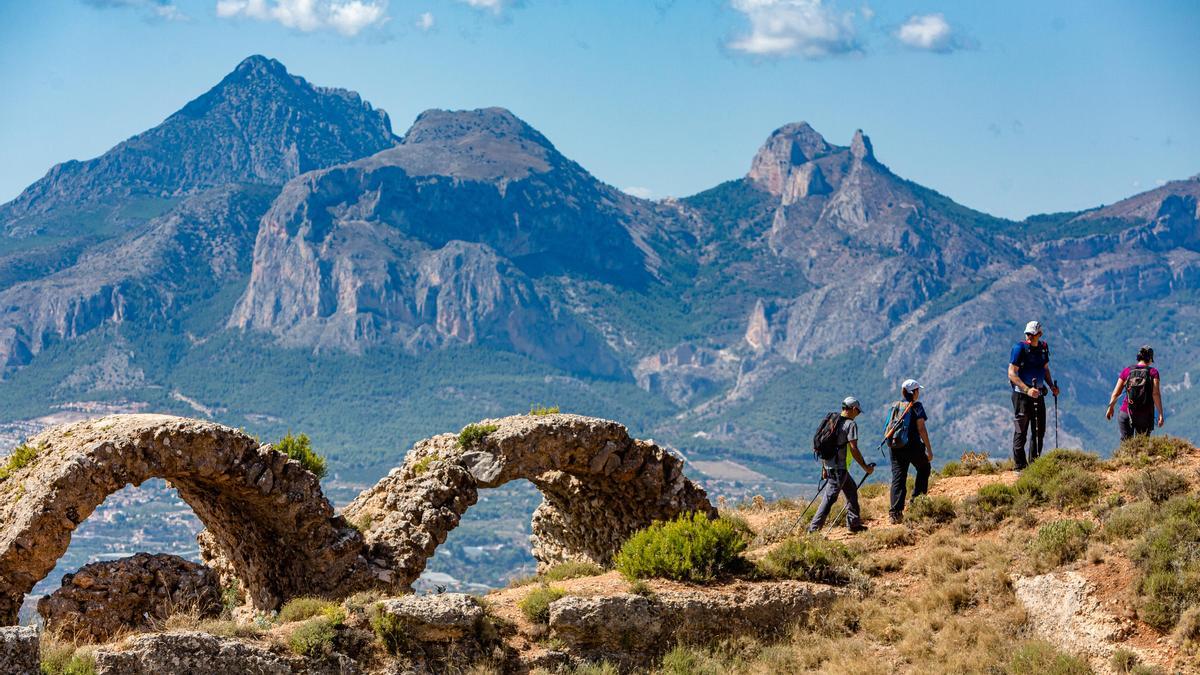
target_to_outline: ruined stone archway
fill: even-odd
[[[299,595],[333,595],[353,589],[347,580],[364,578],[363,537],[338,516],[323,495],[317,477],[297,463],[239,431],[213,423],[161,415],[118,415],[52,428],[29,440],[28,445],[39,450],[35,459],[0,484],[0,626],[15,623],[23,597],[49,572],[68,547],[73,530],[108,496],[128,484],[137,485],[150,478],[168,479],[206,527],[204,554],[218,568],[235,573],[253,604],[260,609],[272,609],[285,599]]]
[[[468,508],[476,502],[478,489],[495,487],[516,479],[529,479],[545,497],[533,516],[533,553],[541,567],[570,559],[607,565],[628,536],[655,520],[671,519],[682,512],[699,511],[716,515],[704,491],[683,475],[683,461],[650,442],[632,439],[624,427],[616,422],[573,415],[517,416],[480,422],[498,427],[471,447],[461,448],[455,435],[446,433],[417,443],[400,466],[352,502],[342,513],[365,533],[369,561],[376,577],[392,587],[405,588],[419,577],[429,559]]]

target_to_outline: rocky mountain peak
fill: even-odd
[[[788,124],[774,131],[754,157],[748,177],[772,193],[779,195],[798,192],[795,188],[789,187],[791,176],[796,173],[795,169],[845,149],[829,143],[806,122]],[[814,166],[802,171],[804,187],[800,192],[808,193],[810,184],[816,183],[818,191],[825,184],[820,171]]]
[[[852,155],[857,159],[861,160],[874,161],[873,147],[868,136],[866,136],[860,128],[855,133],[850,147]]]
[[[498,107],[490,107],[473,110],[456,110],[430,109],[420,114],[404,137],[403,142],[409,145],[425,143],[458,143],[469,142],[483,138],[502,139],[513,141],[524,141],[540,146],[549,151],[555,151],[554,146],[538,131],[507,109]]]

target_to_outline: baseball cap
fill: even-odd
[[[842,405],[843,409],[853,409],[862,410],[859,402],[854,396],[848,396],[843,400]]]
[[[1027,323],[1024,331],[1026,335],[1034,335],[1043,333],[1042,326],[1038,321],[1034,320]]]
[[[911,378],[904,381],[902,385],[903,391],[910,393],[914,392],[921,387],[920,383],[914,379]]]

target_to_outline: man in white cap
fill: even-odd
[[[908,470],[911,465],[917,470],[911,499],[927,493],[933,455],[926,427],[927,413],[920,400],[921,386],[915,379],[907,379],[902,384],[902,400],[895,402],[888,417],[888,422],[885,428],[885,439],[890,450],[891,475],[889,516],[893,524],[903,523],[903,512],[906,498]]]
[[[844,493],[847,501],[847,524],[851,533],[863,532],[868,528],[862,523],[856,483],[850,476],[850,455],[870,475],[875,467],[866,463],[858,447],[858,431],[855,419],[861,412],[861,405],[855,397],[849,396],[842,401],[840,417],[837,421],[836,434],[837,452],[829,459],[822,458],[822,474],[826,482],[824,496],[808,528],[809,533],[818,532],[823,526],[840,493]]]
[[[1058,397],[1059,391],[1053,380],[1049,366],[1050,358],[1048,344],[1042,339],[1043,329],[1039,321],[1030,321],[1025,328],[1025,340],[1016,344],[1012,349],[1008,369],[1008,379],[1012,389],[1012,400],[1014,412],[1013,458],[1016,471],[1020,471],[1041,455],[1046,427],[1046,409],[1044,397],[1048,390]],[[1028,436],[1029,451],[1027,461],[1025,449]],[[1034,427],[1030,435],[1030,426]]]

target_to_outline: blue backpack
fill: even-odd
[[[912,408],[907,401],[898,401],[892,407],[890,411],[885,417],[884,434],[888,447],[892,449],[900,449],[905,448],[909,445],[911,425]]]

